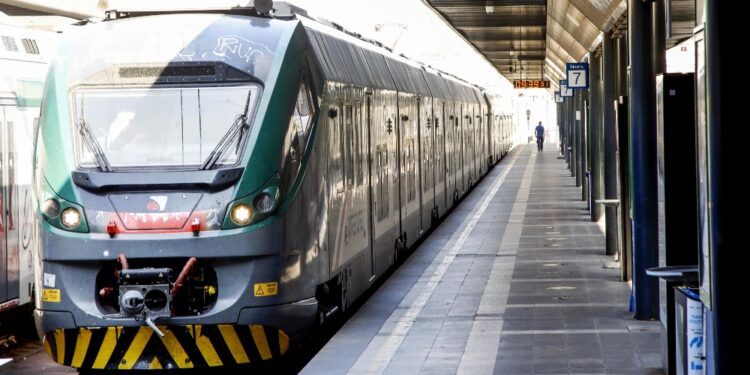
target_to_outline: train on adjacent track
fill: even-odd
[[[33,233],[34,223],[34,212],[32,202],[32,167],[34,127],[38,120],[41,95],[49,57],[53,54],[57,33],[27,28],[15,23],[6,14],[0,13],[0,228],[0,312],[5,316],[23,306],[25,315],[30,313],[26,308],[31,306],[33,290],[32,257],[36,244]]]
[[[36,300],[35,321],[46,350],[56,362],[84,370],[117,369],[196,368],[237,365],[280,357],[288,350],[290,342],[332,314],[345,310],[439,222],[512,146],[514,124],[509,103],[460,80],[415,63],[329,23],[309,18],[301,11],[271,14],[253,7],[221,10],[110,11],[106,20],[85,25],[64,35],[58,56],[50,66],[36,141],[34,183],[39,247],[35,255]]]

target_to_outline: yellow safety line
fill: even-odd
[[[118,369],[132,369],[137,362],[153,333],[152,328],[145,326],[141,326],[122,359],[118,365]]]
[[[160,362],[157,357],[154,357],[151,362],[149,366],[149,369],[163,369],[163,368]]]
[[[202,326],[196,324],[195,329],[195,341],[198,348],[201,353],[209,366],[213,367],[218,366],[222,366],[223,364],[218,354],[212,344],[210,340],[207,336],[201,334],[201,330]]]
[[[162,339],[163,344],[178,367],[179,368],[194,368],[193,363],[172,331],[165,326],[159,326],[160,330],[166,335]]]
[[[108,327],[104,338],[100,347],[99,348],[97,356],[92,367],[94,369],[103,369],[106,365],[110,358],[113,351],[114,351],[117,341],[117,331],[115,327]]]
[[[289,339],[288,337],[283,331],[279,330],[278,333],[278,338],[280,349],[280,353],[283,354],[287,352],[289,347]]]
[[[234,329],[231,325],[219,325],[220,331],[230,351],[234,358],[237,363],[246,363],[250,362],[248,357]]]
[[[79,330],[77,339],[76,343],[75,352],[73,358],[71,362],[71,366],[76,368],[80,368],[85,357],[90,341],[92,334],[91,330],[84,328]]]
[[[272,358],[272,354],[267,340],[263,326],[259,325],[251,325],[250,328],[251,333],[257,349],[262,359],[265,360]]]
[[[57,362],[61,364],[65,363],[64,362],[65,350],[65,341],[64,332],[62,329],[54,330],[55,337],[55,341],[57,350]]]

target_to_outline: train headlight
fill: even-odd
[[[230,216],[231,219],[234,224],[240,226],[244,226],[250,223],[253,215],[253,212],[251,207],[245,204],[237,204],[231,209]]]
[[[56,199],[50,198],[45,201],[42,206],[42,210],[45,215],[49,218],[53,218],[57,217],[60,213],[60,203]]]
[[[262,193],[254,199],[254,205],[256,210],[261,213],[267,213],[273,210],[274,206],[275,206],[276,202],[275,198],[271,195],[267,193]]]
[[[69,207],[62,211],[61,217],[61,221],[62,225],[69,229],[73,229],[77,227],[81,220],[81,216],[78,210],[72,207]]]

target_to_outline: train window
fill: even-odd
[[[22,79],[18,79],[15,81],[16,101],[16,105],[20,107],[40,107],[44,85],[42,81]]]
[[[353,127],[353,106],[349,104],[345,106],[345,133],[344,164],[346,173],[345,178],[347,189],[354,185],[354,171],[355,161],[353,155],[353,150],[355,149]]]
[[[354,117],[354,133],[355,139],[354,146],[354,156],[356,160],[355,169],[356,180],[357,186],[362,186],[364,179],[364,169],[362,164],[363,156],[363,148],[364,142],[362,138],[363,134],[362,108],[363,104],[358,102],[354,109],[355,110]]]
[[[195,167],[208,168],[214,165],[230,165],[239,161],[254,113],[255,103],[260,95],[260,87],[255,85],[234,87],[205,87],[82,89],[74,92],[75,115],[73,120],[77,161],[80,166],[88,168],[99,167],[106,170],[101,164],[105,161],[112,167],[146,167],[153,168],[176,167]]]
[[[436,157],[437,173],[436,171],[437,178],[437,182],[442,182],[444,178],[446,172],[444,168],[443,161],[443,156],[442,158],[444,147],[444,138],[443,134],[439,133],[437,137],[437,152],[435,153]]]
[[[295,110],[295,114],[299,117],[300,127],[299,131],[304,132],[305,137],[309,136],[309,132],[312,122],[312,116],[314,112],[311,95],[306,79],[302,78],[298,95]]]
[[[433,171],[432,172],[431,157],[432,150],[431,143],[429,135],[422,138],[422,146],[423,161],[422,170],[423,180],[422,189],[423,187],[423,192],[427,192],[431,187],[432,183],[431,179]],[[425,133],[429,134],[429,130]]]
[[[381,145],[377,145],[375,155],[377,161],[376,168],[377,177],[375,197],[375,210],[377,221],[381,221],[383,217],[383,207],[386,206],[386,202],[383,199],[383,173],[384,159],[383,150]]]
[[[388,180],[389,176],[388,151],[387,144],[383,144],[376,147],[378,159],[378,179],[377,194],[378,200],[377,215],[378,221],[382,221],[388,217],[390,208],[389,195],[389,185]]]
[[[414,139],[408,139],[406,143],[406,158],[407,185],[407,201],[413,201],[416,197],[417,193],[416,186],[418,181],[416,179],[415,156],[415,144]]]

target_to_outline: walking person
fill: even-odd
[[[538,150],[539,152],[543,151],[543,147],[545,132],[545,130],[543,126],[541,121],[538,122],[540,123],[536,126],[535,130],[537,141]]]

